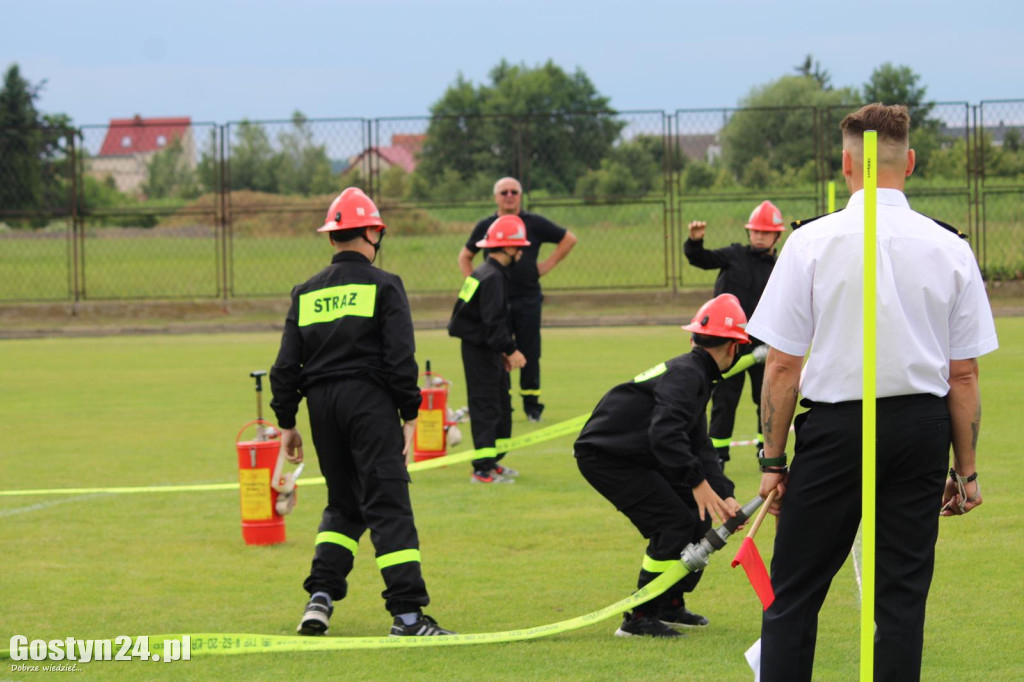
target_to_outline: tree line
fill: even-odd
[[[840,117],[864,102],[903,103],[912,110],[912,144],[918,153],[917,177],[954,180],[966,178],[968,158],[965,138],[952,136],[937,117],[919,75],[906,66],[883,63],[861,87],[834,87],[829,73],[809,55],[792,72],[752,88],[714,137],[714,153],[702,158],[687,158],[680,146],[684,133],[629,133],[627,124],[581,68],[569,73],[550,61],[534,67],[502,61],[491,70],[486,83],[476,84],[459,75],[432,106],[425,139],[412,174],[396,166],[383,170],[380,191],[384,198],[410,201],[480,199],[489,195],[494,179],[526,170],[529,191],[536,196],[574,196],[586,201],[663,192],[666,170],[679,174],[685,190],[692,192],[812,187],[820,174],[813,136],[819,124],[833,137]],[[7,70],[0,95],[0,209],[9,212],[30,212],[61,205],[68,192],[69,172],[64,139],[75,132],[67,115],[39,113],[35,104],[45,83],[29,84],[14,64]],[[310,121],[297,110],[286,128],[272,136],[264,125],[246,120],[231,128],[229,189],[298,196],[328,195],[346,184],[365,184],[359,168],[347,168],[348,159],[330,159],[326,145],[317,143]],[[200,144],[198,161],[191,165],[181,140],[176,138],[149,159],[145,179],[136,193],[120,193],[112,179],[84,175],[82,193],[85,210],[188,200],[221,188],[215,131]],[[1024,151],[1018,130],[1010,129],[1000,145],[983,139],[987,177],[1024,178]],[[827,159],[833,176],[839,159]],[[826,120],[815,119],[824,110]]]

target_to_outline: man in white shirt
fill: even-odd
[[[818,614],[833,577],[845,561],[860,522],[863,280],[863,131],[876,130],[878,139],[877,206],[877,479],[875,680],[919,680],[925,607],[932,576],[939,515],[962,514],[982,503],[974,462],[981,415],[977,357],[998,348],[991,312],[977,263],[967,244],[940,224],[911,210],[902,190],[916,157],[909,145],[909,115],[905,107],[871,104],[843,119],[842,171],[852,195],[846,208],[810,223],[790,236],[746,331],[769,345],[762,396],[764,448],[761,454],[761,496],[777,487],[779,494],[773,510],[779,517],[771,574],[776,599],[763,616],[761,672],[762,682],[811,680]],[[807,411],[797,416],[795,461],[791,470],[786,468],[786,443],[799,392]],[[955,460],[946,482],[950,444]]]

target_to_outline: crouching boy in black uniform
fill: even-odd
[[[290,462],[302,461],[302,441],[295,418],[302,395],[306,396],[312,435],[329,496],[317,534],[315,554],[304,586],[311,596],[297,630],[304,635],[325,635],[335,600],[344,599],[360,536],[369,527],[379,569],[387,589],[382,594],[393,620],[390,636],[452,635],[420,610],[430,602],[421,572],[419,546],[408,489],[409,480],[405,460],[418,414],[420,395],[412,321],[407,296],[400,278],[371,266],[386,230],[375,204],[359,189],[348,188],[332,202],[320,232],[328,232],[336,253],[329,266],[303,284],[294,287],[278,356],[270,372],[274,409],[282,435],[281,447]]]
[[[744,328],[747,319],[735,296],[725,293],[704,304],[691,323],[681,328],[693,332],[690,352],[669,360],[608,391],[598,404],[573,447],[579,469],[588,482],[626,515],[649,542],[636,585],[639,590],[677,562],[685,546],[700,539],[711,526],[712,517],[720,521],[733,516],[740,507],[733,497],[733,483],[725,477],[707,432],[706,408],[713,385],[738,357],[739,345],[750,342]],[[686,609],[683,594],[694,590],[703,572],[690,573],[664,593],[626,614],[617,636],[679,637],[681,633],[669,626],[706,626],[707,619]]]
[[[484,238],[475,245],[487,250],[487,257],[465,281],[459,293],[448,327],[449,336],[462,338],[461,350],[466,381],[471,428],[475,448],[482,451],[482,457],[472,461],[473,471],[471,483],[513,483],[517,472],[499,464],[505,453],[498,448],[498,441],[508,439],[511,434],[512,413],[509,371],[525,367],[525,357],[517,348],[513,333],[509,300],[509,270],[522,255],[521,247],[529,245],[523,221],[517,215],[501,215],[491,225]]]

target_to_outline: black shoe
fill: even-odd
[[[661,609],[658,612],[658,620],[665,625],[672,625],[686,627],[704,627],[708,625],[709,621],[703,616],[692,612],[686,609],[685,606],[674,607]]]
[[[681,633],[666,625],[659,620],[642,614],[634,613],[626,613],[622,623],[615,633],[616,636],[623,637],[639,636],[668,638],[681,637]]]
[[[328,629],[329,620],[333,612],[333,606],[328,598],[319,594],[310,599],[297,629],[298,634],[310,636],[325,635]]]
[[[418,619],[413,625],[405,625],[400,617],[395,617],[389,636],[393,637],[408,636],[436,636],[457,634],[452,631],[441,628],[433,618],[421,613]]]

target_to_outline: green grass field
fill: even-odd
[[[306,598],[302,587],[326,490],[300,484],[298,508],[287,520],[288,542],[274,547],[250,547],[241,540],[238,491],[113,495],[0,497],[5,568],[0,575],[0,650],[18,633],[31,639],[110,638],[119,635],[216,632],[292,635]],[[256,412],[250,371],[271,365],[279,342],[275,333],[13,340],[0,342],[3,366],[0,407],[5,427],[0,455],[5,489],[162,485],[237,481],[235,434]],[[512,453],[507,461],[523,472],[516,486],[470,486],[468,464],[416,473],[412,489],[432,605],[426,611],[458,632],[487,632],[536,626],[582,615],[622,599],[631,592],[645,544],[630,524],[581,478],[571,455],[571,436]],[[198,679],[500,680],[752,679],[742,653],[759,635],[760,606],[742,571],[728,567],[738,541],[716,555],[688,605],[711,620],[710,627],[673,643],[612,637],[617,619],[531,642],[425,649],[194,657],[189,663],[94,662],[75,679]],[[923,679],[1019,680],[1024,666],[1019,640],[1024,574],[1013,494],[1021,488],[1019,415],[1024,407],[1024,318],[999,318],[1001,350],[981,360],[984,413],[979,462],[986,504],[966,517],[943,519],[927,627]],[[544,337],[545,417],[548,425],[588,412],[608,387],[684,350],[687,336],[676,327],[547,329]],[[835,580],[821,617],[816,680],[855,680],[858,651],[858,590],[849,561]],[[383,588],[366,535],[350,579],[350,597],[336,606],[331,636],[380,636],[390,623],[379,594]],[[465,403],[458,344],[440,332],[418,333],[418,358],[454,381],[452,400],[457,407]],[[752,448],[739,448],[729,468],[742,503],[757,493]],[[754,433],[753,406],[743,401],[736,437]],[[774,524],[767,522],[758,537],[761,553],[770,560]],[[303,408],[299,425],[307,439],[308,476],[318,475]],[[517,411],[514,435],[535,429]],[[0,678],[16,678],[5,659]]]
[[[314,233],[323,213],[306,211],[277,215],[251,211],[237,216],[236,230],[229,242],[226,260],[214,232],[212,215],[173,216],[162,227],[141,231],[88,228],[79,275],[79,297],[88,300],[183,298],[216,298],[221,295],[221,264],[226,262],[228,297],[280,297],[330,259],[331,251],[325,236]],[[706,242],[709,249],[747,240],[743,225],[758,200],[747,197],[695,195],[681,195],[674,235],[665,203],[538,205],[530,208],[574,231],[580,240],[570,257],[544,280],[547,291],[572,290],[670,289],[673,281],[682,287],[709,286],[717,273],[692,268],[681,253],[690,220],[706,220],[709,224]],[[476,220],[488,214],[493,208],[472,206],[413,211],[416,215],[427,214],[440,226],[437,234],[411,234],[402,230],[403,208],[383,212],[394,221],[381,253],[380,266],[402,275],[409,293],[455,293],[462,281],[455,260]],[[67,301],[73,292],[71,242],[58,234],[50,238],[31,238],[11,233],[4,235],[0,252],[0,301]],[[1024,226],[1017,194],[994,194],[985,200],[986,233],[972,235],[972,246],[987,272],[999,278],[1019,279],[1024,268]],[[964,192],[949,190],[946,194],[910,196],[916,209],[966,228],[969,208]],[[811,217],[817,212],[810,194],[794,198],[774,197],[786,220]],[[554,247],[545,245],[542,258]],[[840,208],[847,199],[838,197]]]

